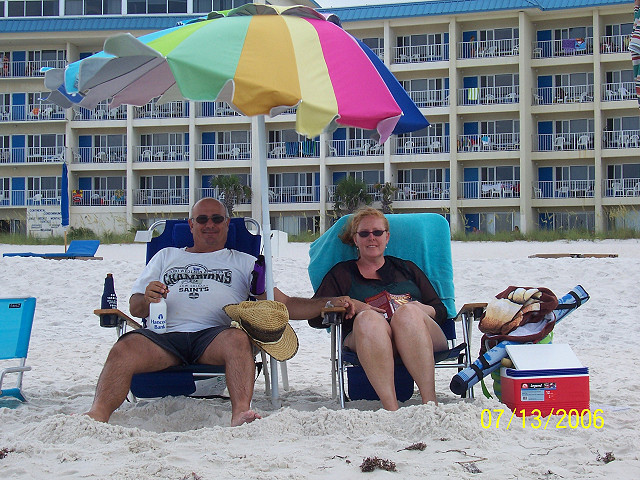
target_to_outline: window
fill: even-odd
[[[8,17],[26,17],[57,16],[59,13],[59,4],[58,0],[9,0],[8,5]]]
[[[244,5],[251,2],[251,0],[193,0],[193,9],[194,13],[208,13],[212,11],[226,10]]]
[[[121,0],[66,0],[65,5],[65,15],[88,15],[121,14]]]
[[[132,14],[151,14],[174,13],[187,13],[187,0],[127,0],[127,13]]]
[[[141,146],[145,147],[148,146],[182,146],[184,143],[183,139],[184,135],[181,133],[157,133],[155,134],[147,134],[141,135]],[[115,136],[108,136],[111,137],[117,137]],[[112,141],[116,141],[114,138]]]

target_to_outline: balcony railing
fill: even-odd
[[[196,189],[197,200],[207,197],[215,198],[224,201],[224,192],[220,192],[219,188],[206,187]],[[239,203],[244,205],[251,204],[251,199],[244,197]]]
[[[300,158],[319,157],[320,142],[316,140],[304,140],[297,142],[270,142],[267,146],[267,154],[268,158]]]
[[[594,136],[593,132],[579,132],[575,133],[551,134],[541,134],[537,135],[537,150],[534,146],[534,151],[561,151],[590,150],[594,150]]]
[[[617,83],[610,83],[602,85],[602,101],[617,101],[632,100],[636,99],[635,88],[634,82],[621,82]]]
[[[519,38],[492,40],[482,41],[467,41],[458,43],[457,59],[461,59],[478,58],[519,56]]]
[[[209,101],[203,102],[196,102],[196,117],[217,117],[238,116],[242,115],[236,112],[225,102],[219,101],[215,102]]]
[[[49,189],[33,190],[12,190],[0,190],[0,206],[23,206],[46,205],[59,205],[61,193],[56,189],[47,190]]]
[[[605,197],[640,197],[640,178],[622,178],[618,179],[606,179],[606,186],[604,194]]]
[[[419,182],[417,183],[397,183],[395,186],[397,189],[395,193],[395,200],[403,201],[406,200],[445,200],[449,199],[449,182]]]
[[[189,103],[184,101],[176,101],[163,104],[158,104],[155,100],[141,107],[134,107],[134,118],[160,119],[165,118],[185,118],[189,116]]]
[[[85,121],[108,120],[126,120],[127,116],[127,110],[126,105],[122,105],[116,108],[109,108],[106,102],[102,102],[93,109],[91,110],[81,107],[73,110],[73,121]]]
[[[595,184],[594,180],[564,180],[562,181],[542,181],[534,182],[533,187],[533,198],[540,198],[544,199],[557,198],[589,198],[594,196],[594,190]]]
[[[547,105],[557,103],[576,103],[593,102],[594,94],[594,89],[593,85],[574,85],[576,86],[552,87],[544,87],[533,89],[532,92],[533,97],[532,101],[532,105]]]
[[[0,121],[31,121],[54,120],[65,120],[66,116],[64,110],[57,106],[52,104],[48,104],[38,103],[39,104],[25,105],[12,105],[0,106]]]
[[[577,38],[559,40],[537,41],[532,43],[532,58],[539,58],[560,57],[585,55],[593,53],[593,37]]]
[[[605,54],[616,53],[628,53],[628,48],[630,40],[630,35],[611,35],[607,36],[601,36],[601,53]]]
[[[30,61],[13,61],[3,63],[1,72],[1,76],[8,77],[43,77],[44,73],[40,71],[43,67],[52,68],[64,68],[67,64],[66,60],[52,60]]]
[[[372,139],[350,139],[348,140],[332,140],[329,144],[328,156],[334,157],[357,156],[381,156],[384,152],[384,145],[380,145]]]
[[[138,189],[134,190],[134,205],[138,206],[149,205],[189,205],[189,188],[174,188],[172,189]]]
[[[231,160],[246,160],[251,158],[251,144],[246,142],[242,143],[216,144],[201,144],[197,145],[200,156],[197,160],[208,161]]]
[[[73,163],[125,163],[127,159],[127,150],[125,146],[117,146],[113,147],[80,147],[73,153]]]
[[[83,190],[77,189],[72,191],[71,198],[71,205],[76,206],[122,206],[126,205],[126,191],[123,189],[111,189],[89,190]]]
[[[380,200],[380,192],[378,188],[371,184],[366,184],[366,191],[371,197],[375,201]],[[327,188],[327,202],[331,203],[335,202],[335,195],[336,185],[328,185]]]
[[[449,61],[449,44],[433,44],[431,45],[419,45],[399,47],[394,47],[394,63],[411,63],[424,62]]]
[[[458,105],[465,106],[474,105],[506,104],[519,102],[519,85],[511,85],[513,86],[489,87],[480,87],[464,88],[458,89],[457,95],[458,99]]]
[[[441,107],[449,105],[449,90],[412,90],[407,92],[418,107],[423,108]]]
[[[269,203],[275,204],[290,203],[311,203],[318,202],[320,193],[319,186],[306,186],[301,185],[297,186],[269,187]]]
[[[189,157],[188,152],[188,147],[183,145],[156,145],[152,146],[136,146],[134,152],[135,152],[133,162],[175,162],[188,161]]]
[[[602,148],[607,149],[624,149],[632,147],[636,148],[640,147],[640,130],[622,130],[618,131],[604,131],[602,139]]]
[[[515,132],[510,133],[488,134],[482,134],[460,135],[457,141],[457,152],[463,152],[499,151],[512,151],[519,150],[520,146],[520,134]]]
[[[432,154],[441,153],[449,153],[449,135],[444,136],[432,136],[410,137],[392,137],[392,153],[396,155]]]
[[[506,180],[482,181],[465,181],[459,183],[459,198],[468,199],[483,199],[506,198],[520,198],[520,181],[515,179],[508,179]]]

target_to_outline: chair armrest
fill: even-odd
[[[104,327],[116,327],[124,323],[134,329],[139,329],[143,326],[135,320],[118,309],[94,309],[94,314],[100,317],[100,324]]]
[[[343,316],[346,311],[346,307],[326,307],[321,310],[321,315],[323,316],[323,320],[322,324],[328,326],[341,324],[343,320]]]
[[[457,314],[454,320],[457,321],[461,321],[464,315],[468,319],[474,320],[479,318],[483,313],[488,304],[485,302],[477,302],[475,303],[468,303],[463,305]]]

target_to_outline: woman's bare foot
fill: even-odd
[[[252,410],[246,410],[248,411],[241,412],[236,418],[232,417],[231,422],[231,426],[238,426],[246,423],[250,423],[257,419],[263,418],[256,412]]]

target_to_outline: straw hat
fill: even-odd
[[[224,310],[232,320],[231,326],[243,330],[256,345],[278,361],[285,361],[293,357],[298,349],[298,340],[296,335],[289,323],[289,315],[286,306],[282,303],[270,300],[263,300],[259,301],[244,301],[238,304],[225,305]]]

